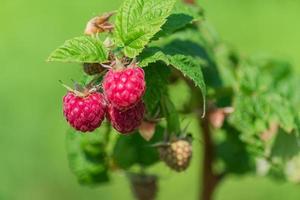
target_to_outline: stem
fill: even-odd
[[[213,170],[213,162],[215,157],[214,146],[211,136],[211,132],[209,124],[209,120],[208,118],[210,110],[208,110],[207,115],[203,118],[200,117],[199,112],[197,116],[198,122],[198,124],[202,131],[201,130],[203,141],[203,146],[204,144],[203,151],[203,159],[200,164],[200,166],[203,166],[202,171],[202,173],[200,173],[200,182],[202,182],[202,188],[198,191],[200,191],[199,196],[199,200],[211,200],[213,196],[213,194],[218,184],[223,178],[226,174],[221,174],[219,175],[214,173]],[[202,109],[202,102],[198,100],[201,95],[201,93],[198,88],[196,88],[192,81],[183,76],[181,76],[185,81],[192,91],[192,93],[196,98],[196,109]],[[190,104],[193,105],[193,103]]]
[[[202,187],[199,191],[199,200],[212,200],[214,192],[218,184],[223,179],[226,174],[222,174],[218,175],[213,172],[213,162],[215,157],[214,146],[211,136],[211,134],[212,134],[210,129],[208,117],[209,113],[204,117],[206,118],[200,118],[202,117],[198,116],[198,122],[199,126],[202,130],[203,142],[204,143],[203,154],[204,157],[200,164],[201,167],[203,164],[202,173],[203,174],[199,173],[200,182],[202,182]],[[192,82],[185,77],[182,77],[192,90],[192,94],[197,97],[201,96],[201,92],[196,88]],[[196,6],[196,0],[183,0],[183,2]],[[196,109],[202,110],[202,103],[201,101],[200,103],[198,99],[198,104],[196,103],[197,104]]]
[[[201,173],[200,178],[202,181],[202,191],[199,196],[199,200],[211,200],[213,196],[214,190],[215,192],[216,187],[220,181],[222,179],[223,175],[218,175],[214,174],[212,167],[213,166],[214,156],[214,145],[211,138],[211,133],[209,125],[208,118],[206,117],[202,120],[199,116],[198,121],[198,122],[202,129],[202,133],[204,144],[204,148],[203,150],[204,156],[203,160],[201,164],[203,164],[202,175]]]
[[[106,125],[106,131],[104,133],[106,145],[107,148],[110,138],[111,133],[110,135],[110,133],[112,129],[110,124],[108,122]]]

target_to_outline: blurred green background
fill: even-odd
[[[80,35],[89,19],[99,13],[116,9],[123,0],[77,0],[69,1],[53,0],[49,1],[27,0],[0,0],[0,131],[0,200],[57,200],[70,199],[74,200],[91,199],[132,199],[126,178],[121,174],[115,174],[110,184],[97,188],[80,187],[68,168],[65,147],[65,132],[67,125],[62,117],[61,104],[61,99],[65,92],[57,80],[68,82],[72,78],[76,80],[80,76],[81,70],[80,66],[75,64],[46,63],[45,60],[50,52],[66,39]],[[300,65],[300,59],[298,55],[300,51],[300,1],[292,0],[253,0],[249,1],[235,0],[203,0],[198,2],[206,9],[206,16],[220,34],[221,38],[246,54],[261,53],[266,53],[289,60],[295,67]],[[269,179],[250,176],[242,177],[229,177],[221,184],[216,193],[216,199],[220,200],[251,199],[270,199],[275,200],[300,198],[300,186],[285,183],[275,182]],[[161,177],[159,199],[195,199],[201,186],[198,186],[199,171],[201,156],[201,143],[196,141],[194,157],[190,168],[187,172],[177,175],[161,165],[154,167]],[[193,124],[191,128],[197,131]]]

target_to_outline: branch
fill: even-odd
[[[203,152],[204,156],[203,160],[201,164],[199,164],[203,166],[202,173],[200,176],[200,179],[202,183],[202,191],[199,196],[199,199],[204,200],[211,200],[216,187],[218,184],[226,175],[225,173],[221,174],[214,174],[213,169],[213,164],[215,157],[214,145],[211,136],[211,132],[209,118],[209,114],[210,110],[208,110],[208,113],[205,118],[200,118],[202,117],[198,116],[197,115],[199,127],[202,129],[202,135],[204,143]],[[187,85],[191,88],[193,96],[197,97],[201,95],[201,91],[192,83],[192,81],[181,75],[181,78],[183,78]],[[201,109],[202,107],[202,102],[199,102],[199,98],[196,98],[197,102],[196,108]]]

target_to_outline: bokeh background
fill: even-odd
[[[65,133],[67,126],[62,116],[61,105],[61,99],[65,92],[57,80],[62,80],[69,83],[71,78],[75,80],[80,77],[81,69],[79,65],[73,64],[46,63],[45,60],[50,52],[67,39],[81,34],[87,21],[92,17],[103,12],[117,9],[122,0],[51,0],[47,1],[29,0],[0,0],[0,200],[61,200],[70,199],[74,200],[91,199],[132,199],[125,175],[115,174],[111,183],[97,188],[80,187],[75,178],[69,171],[65,148]],[[213,24],[223,40],[233,45],[245,54],[267,54],[286,59],[292,63],[299,72],[300,68],[300,23],[300,1],[294,0],[253,0],[249,1],[235,0],[198,0],[205,10],[208,20]],[[300,199],[300,186],[247,175],[242,177],[233,176],[226,179],[217,190],[215,196],[217,200],[234,200],[238,199],[249,200],[265,200]],[[195,142],[195,155],[190,168],[186,173],[177,174],[160,165],[155,167],[161,177],[159,199],[185,199],[190,200],[195,199],[201,186],[198,184],[202,142]],[[190,129],[197,131],[193,123]]]

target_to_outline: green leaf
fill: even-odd
[[[176,52],[176,48],[174,51],[173,45],[169,47],[164,49],[157,47],[152,47],[145,49],[145,51],[141,54],[139,58],[141,66],[146,66],[150,63],[154,63],[158,61],[162,61],[166,63],[167,65],[171,65],[181,72],[182,72],[184,76],[188,77],[190,79],[194,82],[195,86],[199,87],[202,93],[202,97],[204,108],[205,111],[205,104],[206,88],[203,75],[202,73],[201,64],[201,60],[198,58],[194,58],[190,56],[180,54]]]
[[[145,103],[147,112],[150,116],[148,117],[155,117],[155,116],[159,110],[160,106],[160,102],[162,95],[166,93],[166,89],[168,78],[170,71],[168,67],[161,63],[159,63],[154,65],[154,64],[149,66],[144,69],[145,73],[146,81],[147,88],[144,96],[143,99]]]
[[[202,97],[204,109],[203,109],[205,112],[205,107],[206,101],[205,103],[206,93],[206,88],[202,72],[201,65],[197,60],[189,56],[181,55],[176,55],[172,56],[168,56],[170,63],[170,64],[183,73],[184,76],[189,78],[190,79],[194,82],[195,86],[199,87],[202,93]]]
[[[299,139],[300,138],[297,138],[295,134],[288,134],[281,129],[282,130],[279,130],[275,141],[273,145],[271,153],[272,157],[279,157],[285,160],[289,159],[298,154],[300,150]]]
[[[70,62],[89,63],[100,63],[108,60],[108,53],[106,49],[103,45],[103,41],[98,37],[96,36],[90,37],[92,36],[81,36],[66,41],[64,44],[53,52],[48,59],[48,61]]]
[[[217,73],[218,73],[223,87],[230,87],[235,86],[237,85],[235,76],[236,68],[238,65],[240,61],[240,57],[238,53],[231,47],[227,45],[223,44],[221,45],[219,45],[219,46],[215,52],[215,60],[217,69]],[[210,78],[212,79],[216,76],[214,72],[213,76],[215,76]]]
[[[300,101],[296,91],[299,84],[298,84],[288,63],[270,59],[255,58],[244,60],[235,68],[236,80],[237,85],[233,85],[235,94],[233,106],[235,110],[229,117],[230,124],[240,131],[240,137],[247,145],[247,149],[262,149],[255,154],[261,157],[270,156],[271,162],[277,169],[272,166],[270,171],[271,176],[283,175],[282,170],[278,168],[279,165],[284,168],[286,161],[299,153],[299,127],[297,115],[297,111]]]
[[[251,158],[250,154],[247,150],[246,148],[246,144],[242,141],[240,140],[239,135],[240,134],[236,129],[225,122],[225,123],[222,129],[215,133],[216,134],[220,134],[224,135],[224,137],[222,141],[216,145],[216,148],[217,158],[223,161],[225,166],[225,171],[238,174],[242,174],[248,171],[254,167],[254,162]]]
[[[162,25],[166,22],[166,18],[170,15],[176,1],[174,0],[125,0],[122,6],[119,10],[116,19],[115,26],[115,36],[116,42],[120,47],[124,47],[124,52],[127,57],[133,58],[137,56],[143,49],[147,45],[150,40],[160,29]]]
[[[154,39],[157,39],[164,36],[167,36],[180,29],[185,27],[186,25],[190,24],[195,21],[199,20],[203,17],[202,15],[197,8],[188,5],[182,2],[177,2],[174,7],[171,14],[167,19],[166,23],[162,26],[162,30],[157,33],[154,37]]]
[[[114,160],[116,164],[120,167],[124,169],[128,169],[136,164],[146,167],[150,166],[159,161],[159,157],[156,148],[152,147],[151,144],[156,143],[162,141],[164,129],[157,125],[154,135],[149,142],[145,141],[139,133],[134,133],[128,136],[119,136],[119,137],[114,148],[113,155]]]
[[[155,130],[155,134],[154,135],[149,142],[146,142],[144,138],[141,137],[140,134],[136,134],[140,136],[139,137],[138,136],[136,142],[138,145],[138,163],[143,166],[145,167],[150,166],[160,161],[159,156],[157,149],[151,146],[151,144],[154,144],[162,141],[163,140],[164,130],[165,130],[163,127],[159,126],[157,126]]]
[[[285,131],[290,133],[294,129],[296,124],[295,121],[296,117],[292,109],[290,104],[287,99],[281,97],[281,96],[274,94],[275,95],[270,95],[270,101],[268,102],[272,102],[270,105],[272,110],[274,114],[273,114],[276,119],[278,123]]]
[[[139,65],[141,67],[145,67],[152,63],[156,63],[158,61],[163,61],[166,65],[170,65],[168,57],[164,54],[160,48],[156,47],[150,47],[148,48],[147,48],[142,52],[138,58],[139,62],[140,60]]]
[[[177,1],[172,11],[172,14],[182,14],[187,15],[193,18],[193,19],[191,20],[196,21],[203,19],[204,15],[203,16],[203,11],[198,7],[193,5],[189,5],[185,3],[182,2],[184,1]]]
[[[132,133],[134,134],[124,137],[126,136],[119,136],[116,143],[114,147],[113,153],[113,157],[114,161],[117,165],[118,166],[124,169],[127,169],[134,165],[137,162],[138,158],[138,153],[136,150],[136,145],[134,140],[135,140],[136,135],[140,135],[136,133]]]
[[[108,160],[106,152],[106,144],[107,140],[105,137],[105,133],[109,130],[108,127],[102,126],[99,131],[95,132],[92,134],[83,134],[70,129],[67,133],[66,142],[68,155],[69,165],[71,170],[76,176],[80,184],[85,185],[95,185],[107,182],[109,181],[108,170]]]
[[[248,96],[240,94],[235,97],[234,105],[235,111],[230,116],[230,123],[240,131],[242,132],[243,139],[251,143],[251,139],[255,135],[259,135],[268,128],[269,122],[267,119],[269,119],[270,113],[269,101],[265,97],[261,96]],[[264,126],[261,125],[263,122]]]
[[[162,99],[162,105],[164,112],[165,117],[166,117],[168,133],[173,134],[179,134],[181,133],[181,129],[180,124],[179,115],[175,107],[175,106],[171,100],[168,96],[164,95]]]

